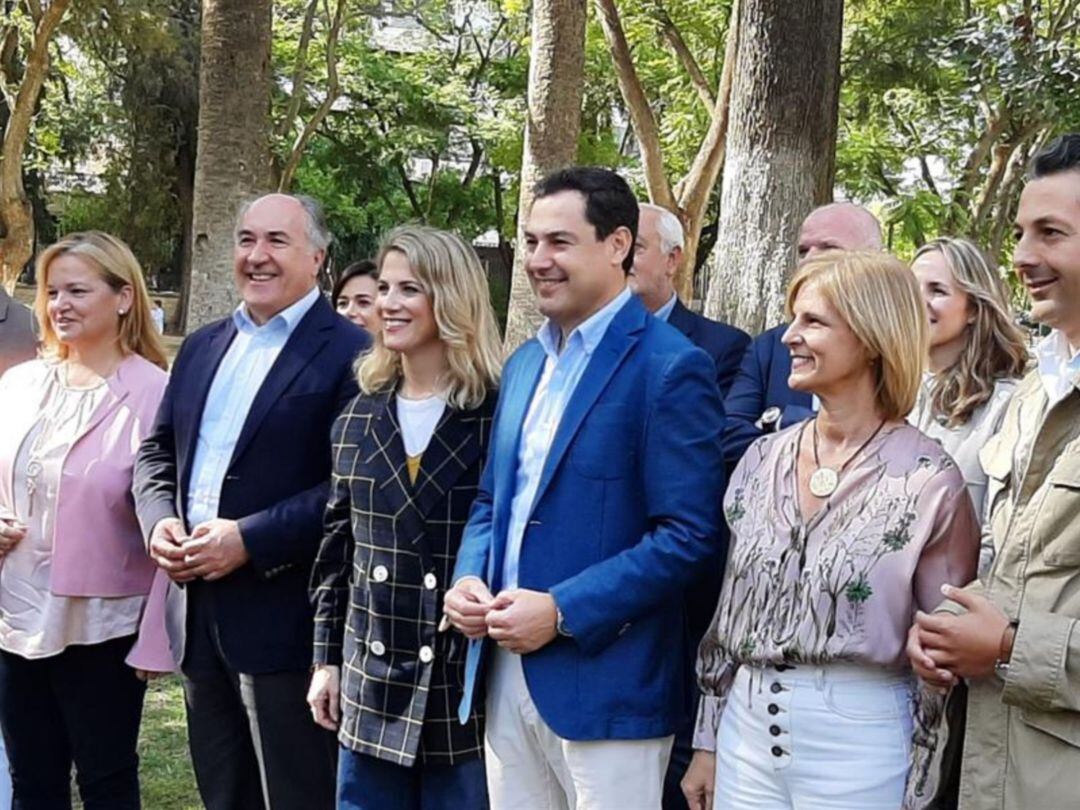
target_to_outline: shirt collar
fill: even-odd
[[[1035,351],[1038,364],[1039,373],[1048,394],[1055,400],[1061,397],[1071,389],[1080,370],[1080,351],[1073,350],[1064,334],[1058,330],[1054,330],[1037,344]]]
[[[669,300],[654,313],[654,316],[663,321],[667,322],[676,305],[678,298],[677,294],[673,292]]]
[[[604,336],[610,324],[616,315],[629,300],[632,294],[627,286],[611,301],[575,328],[566,339],[565,346],[569,346],[572,341],[578,341],[587,355],[591,355]],[[548,318],[542,325],[537,335],[538,340],[547,355],[552,358],[557,358],[559,354],[559,327]]]
[[[233,320],[238,331],[253,335],[263,330],[267,332],[283,330],[286,335],[291,335],[299,323],[314,304],[320,294],[317,284],[304,296],[275,315],[261,326],[252,319],[245,303],[241,302],[233,313]]]

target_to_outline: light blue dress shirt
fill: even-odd
[[[603,338],[614,317],[630,299],[632,295],[628,287],[606,305],[577,327],[567,338],[559,352],[559,326],[546,320],[536,336],[546,355],[543,372],[535,390],[523,423],[518,458],[515,492],[512,502],[503,570],[503,588],[510,589],[518,587],[518,580],[521,545],[548,453],[565,409],[587,367],[592,354]]]
[[[667,322],[678,300],[677,294],[673,293],[670,299],[654,313],[654,316],[665,322]]]
[[[253,402],[282,349],[299,323],[314,304],[321,292],[315,286],[309,293],[260,326],[251,319],[244,304],[239,305],[232,316],[237,332],[217,370],[208,393],[199,429],[191,476],[191,484],[187,497],[187,521],[189,530],[200,523],[217,517],[222,486],[238,439]]]

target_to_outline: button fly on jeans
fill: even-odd
[[[780,727],[776,725],[772,725],[769,729],[771,735],[775,737],[781,735],[782,731]]]
[[[777,694],[783,691],[783,686],[778,682],[773,682],[770,687],[770,691],[775,694]]]
[[[767,708],[767,710],[770,715],[774,715],[778,714],[779,710],[779,706],[774,703],[770,703]]]

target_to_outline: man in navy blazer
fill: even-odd
[[[629,286],[649,311],[682,332],[690,341],[710,354],[716,366],[716,378],[721,397],[725,396],[734,378],[750,337],[740,329],[695,314],[679,300],[674,288],[674,277],[683,257],[685,234],[678,217],[664,207],[639,202],[640,212],[633,267],[629,279]],[[687,632],[684,643],[686,659],[692,666],[702,637],[707,630],[716,608],[722,583],[721,576],[722,565],[716,561],[712,564],[700,566],[698,578],[686,589],[684,597]],[[693,755],[692,743],[697,701],[693,700],[688,704],[685,716],[676,734],[664,787],[663,810],[682,810],[688,806],[679,785]],[[694,698],[697,691],[695,676],[691,669],[689,676]],[[726,543],[726,527],[721,524],[721,529]]]
[[[765,433],[796,423],[815,414],[812,397],[804,392],[791,391],[787,383],[791,368],[790,351],[780,342],[788,324],[782,324],[763,332],[754,339],[746,350],[734,381],[725,398],[727,420],[724,439],[724,457],[729,469],[734,468],[751,443]],[[880,223],[866,208],[849,203],[834,203],[817,208],[808,215],[801,225],[797,249],[798,263],[803,263],[819,253],[831,250],[882,250]]]
[[[333,808],[337,746],[333,734],[316,726],[307,711],[305,696],[313,646],[313,615],[306,589],[321,534],[330,472],[330,427],[337,414],[357,392],[351,363],[368,342],[365,332],[334,313],[315,283],[330,238],[315,201],[301,197],[268,194],[243,209],[237,225],[233,272],[243,302],[231,317],[197,330],[182,345],[152,432],[137,455],[134,490],[137,510],[153,559],[172,579],[167,605],[170,643],[183,675],[192,759],[202,800],[209,810]]]
[[[504,369],[488,462],[459,553],[454,586],[445,599],[447,617],[470,638],[462,716],[466,716],[484,678],[487,691],[487,768],[492,807],[658,807],[673,734],[684,715],[687,685],[682,592],[704,560],[717,561],[719,496],[724,484],[720,442],[724,418],[710,359],[679,332],[651,315],[626,287],[638,219],[637,203],[625,181],[605,169],[575,168],[557,172],[539,183],[525,229],[526,270],[545,321],[538,335],[515,352]]]
[[[635,246],[634,261],[627,284],[651,313],[672,325],[711,356],[716,366],[716,378],[721,396],[725,396],[733,381],[750,338],[745,332],[733,326],[706,318],[687,308],[679,298],[674,287],[674,277],[683,258],[685,234],[678,217],[663,207],[647,203],[639,203],[639,223]]]

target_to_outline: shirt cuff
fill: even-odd
[[[716,740],[720,721],[727,698],[713,695],[703,695],[699,703],[698,713],[694,731],[693,744],[693,749],[711,752],[716,751]]]

